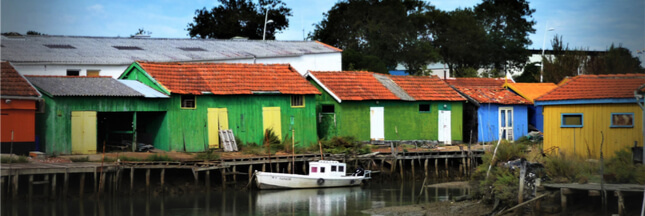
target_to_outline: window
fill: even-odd
[[[324,113],[334,113],[335,111],[335,106],[333,105],[322,105],[322,109],[321,112]]]
[[[334,172],[338,171],[337,170],[337,166],[332,165],[331,167],[331,171]]]
[[[320,173],[325,173],[325,167],[320,167]]]
[[[51,49],[76,49],[75,47],[68,44],[45,44],[43,45]]]
[[[609,127],[628,127],[630,128],[634,126],[634,113],[611,113],[611,126]]]
[[[143,50],[142,48],[135,46],[111,46],[119,50]]]
[[[194,109],[196,107],[195,104],[195,95],[181,95],[181,108],[190,108]]]
[[[80,70],[67,70],[67,71],[66,75],[69,76],[79,76],[80,74]]]
[[[579,113],[570,113],[568,114],[560,114],[562,115],[561,122],[561,127],[582,127],[583,125],[583,114]]]
[[[317,168],[319,167],[311,167],[311,173],[317,173],[318,169]]]
[[[344,172],[344,166],[339,166],[339,170],[337,171],[341,172]]]
[[[430,112],[430,104],[419,104],[419,112]]]
[[[90,77],[96,77],[100,76],[99,73],[100,75],[100,70],[87,70],[87,76]]]
[[[291,98],[291,107],[304,107],[305,104],[304,99],[304,95],[292,95]]]

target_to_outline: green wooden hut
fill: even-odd
[[[209,148],[219,148],[220,143],[218,133],[219,129],[231,129],[241,143],[262,143],[265,129],[272,128],[281,139],[294,137],[298,145],[306,146],[317,142],[316,134],[315,95],[321,93],[310,84],[295,70],[289,64],[240,64],[218,63],[169,63],[135,62],[121,75],[120,79],[139,81],[170,96],[166,117],[169,125],[169,142],[154,147],[161,149],[194,152],[203,151]]]
[[[306,74],[307,79],[318,88],[323,94],[316,96],[319,127],[318,134],[320,138],[329,138],[335,136],[353,136],[362,141],[379,140],[437,140],[447,144],[462,141],[462,109],[465,99],[440,79],[436,77],[391,76],[361,71],[343,71],[341,72],[310,72]]]
[[[29,81],[42,93],[45,105],[41,108],[42,112],[36,114],[36,130],[37,142],[47,154],[94,154],[100,152],[104,143],[107,147],[124,148],[121,150],[131,150],[125,146],[136,147],[133,143],[149,144],[157,146],[168,142],[168,126],[165,118],[169,97],[137,81],[123,80],[117,80],[110,77],[48,76],[26,76]]]

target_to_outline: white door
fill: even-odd
[[[370,107],[370,136],[371,140],[384,140],[384,107]]]
[[[438,119],[438,129],[439,127],[438,134],[438,141],[442,142],[445,144],[451,144],[451,111],[445,110],[439,110]]]
[[[504,139],[512,141],[514,140],[513,135],[513,108],[511,107],[500,107],[499,110],[499,137],[500,139]]]

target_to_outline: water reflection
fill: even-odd
[[[147,196],[143,195],[125,196],[113,196],[109,198],[100,199],[90,196],[81,199],[77,197],[59,197],[53,200],[42,198],[35,199],[31,201],[24,200],[14,201],[3,200],[0,215],[23,216],[41,215],[64,216],[72,215],[91,216],[119,216],[123,215],[138,216],[160,215],[165,216],[183,215],[190,216],[216,215],[360,215],[362,210],[391,206],[413,204],[421,189],[421,182],[404,182],[403,184],[391,182],[372,182],[368,187],[287,190],[254,190],[248,191],[236,189],[230,189],[205,193],[187,193],[179,195],[167,195]],[[460,188],[427,188],[425,192],[421,197],[421,203],[448,200],[450,196],[458,196],[468,193],[468,189]]]

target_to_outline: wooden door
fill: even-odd
[[[438,115],[438,141],[442,142],[445,144],[451,144],[451,111],[447,110],[439,110]]]
[[[227,108],[208,108],[207,119],[209,143],[209,148],[220,148],[219,134],[219,130],[229,129],[228,120],[228,115]]]
[[[513,108],[511,107],[500,107],[499,110],[499,139],[504,139],[512,141],[514,140],[513,135]]]
[[[280,107],[263,107],[263,134],[267,129],[271,128],[275,134],[280,140],[282,139],[281,128],[281,120]]]
[[[370,107],[370,136],[371,140],[384,140],[384,107]]]
[[[97,113],[93,111],[72,111],[72,132],[71,130],[72,138],[72,154],[95,154],[97,151]]]

